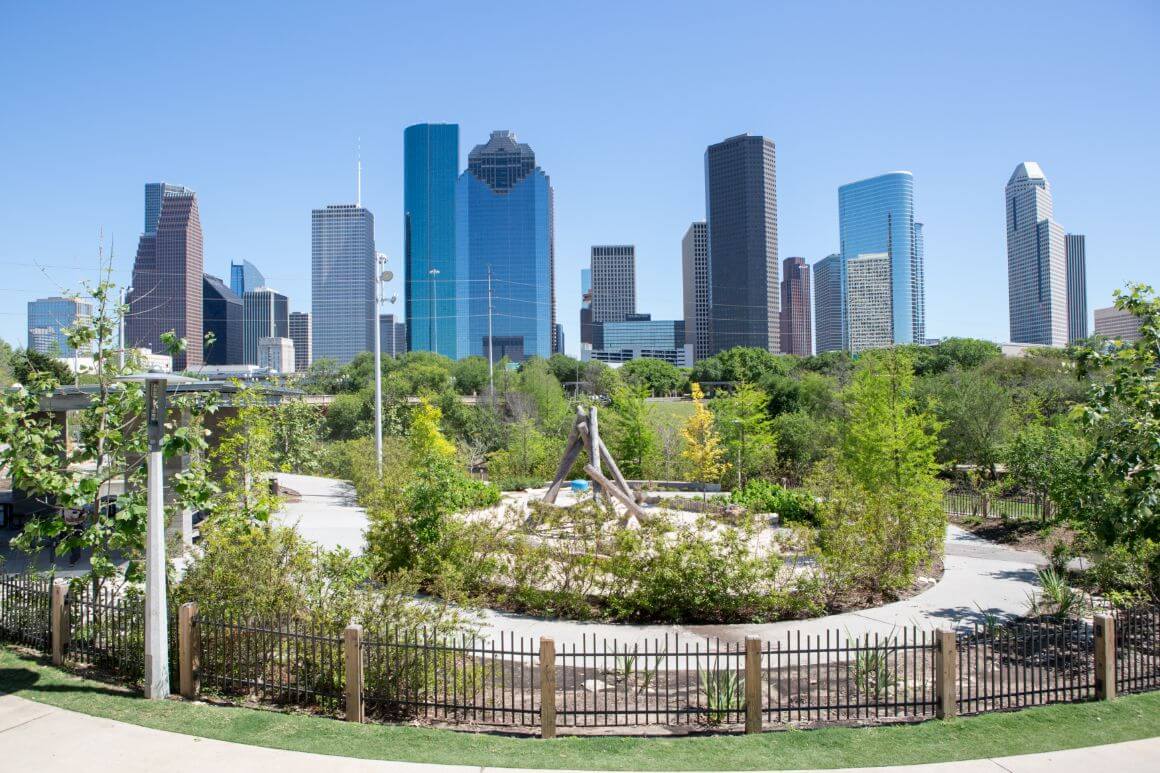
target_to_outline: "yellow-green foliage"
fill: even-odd
[[[683,427],[682,434],[686,444],[682,454],[689,463],[693,480],[703,484],[718,481],[730,467],[724,460],[725,451],[715,427],[713,415],[705,403],[703,393],[698,383],[692,383],[691,389],[695,410]]]
[[[440,428],[442,417],[442,411],[430,402],[428,398],[422,397],[412,413],[409,441],[413,455],[418,459],[436,457],[449,459],[454,457],[456,453],[455,445],[445,438]]]

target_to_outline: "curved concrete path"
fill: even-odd
[[[151,729],[65,710],[7,695],[0,698],[0,769],[46,773],[155,773],[206,773],[210,771],[276,770],[280,773],[313,773],[322,770],[332,773],[374,772],[379,773],[515,773],[516,769],[364,760],[250,746]],[[954,762],[881,768],[847,768],[851,771],[898,773],[1088,773],[1093,770],[1139,771],[1160,769],[1160,739],[1152,739],[1056,752]]]
[[[901,635],[901,628],[913,626],[923,629],[966,626],[983,620],[984,614],[1015,617],[1026,612],[1029,594],[1035,589],[1035,570],[1047,562],[1041,555],[993,544],[954,526],[948,526],[944,576],[930,588],[910,598],[876,608],[806,620],[748,625],[631,625],[543,619],[486,610],[483,614],[483,632],[493,636],[501,632],[529,638],[549,636],[555,639],[557,648],[578,646],[594,638],[615,641],[619,649],[639,647],[676,636],[691,640],[713,637],[738,643],[751,634],[772,642],[791,634],[826,636],[827,631],[839,641],[868,634]],[[356,504],[350,484],[334,479],[283,474],[278,477],[284,485],[300,494],[300,501],[288,502],[276,517],[279,522],[296,527],[302,535],[328,548],[343,546],[358,554],[362,550],[366,515]]]

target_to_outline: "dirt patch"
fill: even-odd
[[[995,518],[952,514],[947,517],[950,522],[974,535],[993,542],[1023,550],[1035,551],[1049,557],[1053,548],[1057,543],[1072,544],[1077,532],[1066,524],[1049,524],[1045,526],[1036,520]]]

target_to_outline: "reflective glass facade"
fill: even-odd
[[[1074,342],[1087,337],[1086,262],[1086,240],[1083,234],[1066,234],[1068,330],[1069,341]]]
[[[830,351],[842,351],[846,346],[844,294],[841,255],[834,253],[814,264],[813,277],[814,314],[816,334],[816,350],[819,354]]]
[[[265,276],[251,263],[247,259],[242,262],[231,262],[230,289],[240,298],[248,290],[266,286]]]
[[[264,338],[290,338],[288,300],[286,296],[270,288],[261,287],[246,292],[243,301],[243,356],[245,364],[260,364],[259,342]]]
[[[374,287],[375,263],[374,219],[370,211],[356,205],[331,205],[312,212],[312,300],[311,317],[313,354],[315,361],[326,358],[345,364],[360,352],[373,350],[375,315]]]
[[[925,315],[922,254],[914,217],[914,181],[911,172],[899,171],[844,185],[839,188],[840,236],[844,286],[848,286],[848,265],[860,256],[886,254],[890,265],[891,339],[895,344],[923,343],[925,339]],[[848,315],[853,317],[855,310],[847,308]]]
[[[405,311],[409,349],[413,351],[435,351],[452,358],[457,356],[456,267],[456,189],[458,173],[459,131],[457,124],[416,124],[404,130],[404,231]]]
[[[203,325],[205,333],[214,333],[214,343],[206,348],[204,357],[206,365],[234,365],[243,363],[243,301],[220,278],[205,273],[203,288]]]
[[[1065,346],[1068,342],[1067,265],[1065,232],[1054,220],[1051,188],[1041,168],[1035,161],[1020,163],[1011,176],[1005,190],[1008,259],[1010,336],[1012,342],[1050,346]]]
[[[66,340],[65,329],[75,325],[80,321],[88,321],[92,315],[92,304],[77,298],[51,297],[28,302],[27,307],[28,349],[53,356],[62,357],[71,357],[75,352]]]

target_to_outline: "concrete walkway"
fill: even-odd
[[[363,760],[256,747],[161,731],[73,712],[11,696],[0,696],[0,770],[72,773],[81,770],[91,773],[135,773],[276,770],[280,773],[316,772],[345,773],[357,771],[403,773],[483,773],[515,770],[511,769]],[[1093,770],[1139,771],[1160,769],[1160,739],[1153,739],[1049,753],[913,766],[847,769],[899,773],[1087,773]]]

